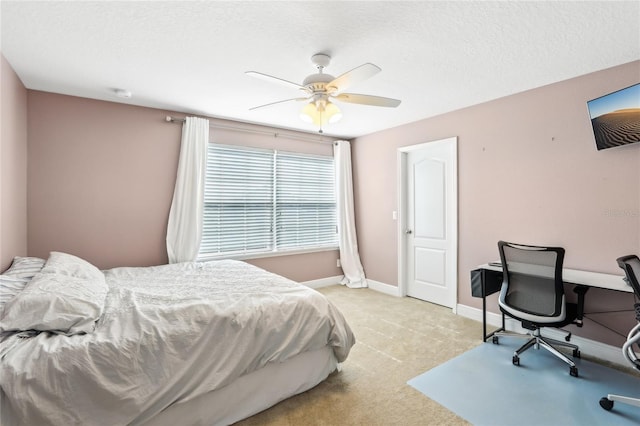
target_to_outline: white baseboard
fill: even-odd
[[[389,295],[397,297],[401,297],[400,290],[398,286],[394,286],[367,278],[368,286],[373,290]]]
[[[334,285],[339,285],[343,277],[341,274],[340,276],[336,276],[301,282],[299,283],[308,287],[313,288],[319,288]]]
[[[587,355],[623,366],[627,367],[628,363],[624,357],[621,348],[578,336],[572,334],[571,342],[578,345],[582,354]],[[465,305],[457,304],[457,314],[481,322],[482,320],[482,309],[470,307]],[[501,327],[501,314],[489,312],[487,312],[486,320],[488,325],[495,327]],[[515,332],[524,333],[525,331],[516,320],[507,318],[506,323],[506,329]],[[563,340],[565,335],[562,331],[551,329],[545,331],[546,336],[559,340]]]

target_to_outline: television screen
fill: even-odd
[[[599,150],[640,142],[640,83],[586,102],[588,108],[597,148]]]

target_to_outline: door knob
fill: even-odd
[[[405,234],[412,234],[412,230],[410,229],[406,229],[405,232]]]

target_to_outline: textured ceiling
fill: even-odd
[[[333,56],[327,72],[336,76],[368,61],[379,66],[383,72],[348,89],[352,92],[402,99],[402,104],[394,109],[339,103],[345,117],[339,122],[325,127],[325,134],[347,138],[363,135],[617,65],[640,59],[640,2],[555,2],[396,2],[313,1],[309,2],[202,2],[182,1],[100,2],[51,1],[41,2],[1,1],[1,50],[27,88],[90,98],[140,105],[312,132],[318,129],[298,118],[302,103],[284,103],[250,112],[250,107],[299,96],[297,90],[249,77],[244,71],[254,70],[298,83],[316,71],[309,58],[319,51]],[[134,93],[131,99],[116,98],[113,89],[124,88]]]

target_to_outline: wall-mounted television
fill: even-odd
[[[597,149],[601,150],[640,142],[640,83],[634,85],[586,102],[588,108]]]

